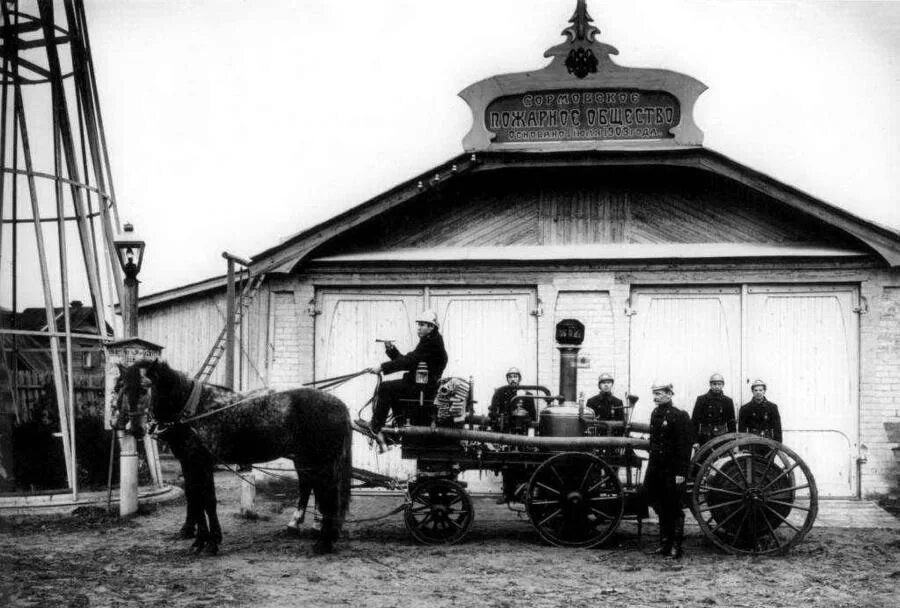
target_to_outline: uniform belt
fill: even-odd
[[[704,423],[699,424],[699,434],[717,436],[723,434],[727,431],[727,425],[723,424],[719,425],[718,424]]]

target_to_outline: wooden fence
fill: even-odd
[[[31,419],[34,415],[36,408],[43,404],[53,404],[54,408],[50,415],[56,419],[55,395],[52,372],[38,372],[18,371],[17,376],[17,381],[14,386],[17,398],[16,404],[20,418],[24,421]],[[104,409],[104,374],[80,374],[73,377],[74,390],[74,402],[76,417],[102,417]]]

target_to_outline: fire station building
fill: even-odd
[[[725,375],[725,392],[739,405],[750,400],[750,382],[762,378],[781,413],[785,442],[810,465],[822,497],[853,497],[896,488],[897,471],[884,423],[900,421],[900,236],[806,194],[702,146],[703,134],[693,120],[693,105],[706,86],[689,76],[666,70],[620,67],[608,57],[614,49],[595,40],[596,31],[586,14],[575,17],[563,43],[547,51],[551,61],[543,70],[494,76],[470,86],[460,94],[473,110],[473,127],[463,140],[464,153],[252,258],[251,273],[266,276],[243,317],[235,353],[240,388],[284,387],[358,371],[385,359],[381,339],[393,339],[404,353],[416,345],[414,316],[424,307],[436,310],[449,356],[446,376],[473,377],[478,411],[486,411],[492,392],[511,365],[522,369],[523,383],[558,387],[558,355],[552,333],[559,320],[574,317],[587,327],[579,360],[578,392],[591,397],[601,371],[614,374],[616,395],[638,394],[634,420],[647,420],[652,409],[650,383],[659,378],[673,382],[676,405],[689,411],[715,371]],[[141,298],[140,336],[163,345],[170,365],[191,373],[197,370],[223,327],[224,280],[220,278]],[[355,446],[355,465],[397,475],[407,465],[395,454],[377,456],[366,445]],[[372,393],[374,376],[351,381],[336,391],[355,415]]]

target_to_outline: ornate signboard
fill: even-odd
[[[675,137],[670,130],[680,122],[680,105],[674,95],[659,91],[642,91],[634,89],[562,89],[535,92],[501,97],[491,102],[486,109],[485,124],[494,135],[494,143],[592,140],[662,139]]]
[[[587,10],[586,0],[578,0],[569,26],[563,30],[565,41],[547,50],[544,55],[552,61],[542,69],[492,76],[471,85],[459,93],[472,109],[473,126],[462,142],[465,150],[558,151],[596,149],[666,149],[702,145],[703,134],[694,121],[693,110],[696,100],[707,86],[690,76],[669,70],[620,66],[611,59],[619,51],[597,39],[599,32]]]

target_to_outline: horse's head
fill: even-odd
[[[189,397],[193,383],[186,375],[169,367],[167,363],[154,359],[146,359],[137,362],[129,367],[120,366],[121,398],[121,410],[129,417],[133,425],[166,426],[178,420]]]
[[[151,410],[154,393],[152,379],[147,375],[148,367],[139,362],[129,366],[119,365],[119,375],[116,381],[115,389],[117,408],[115,423],[115,428],[125,430],[138,437],[142,437],[145,433],[148,415]]]

